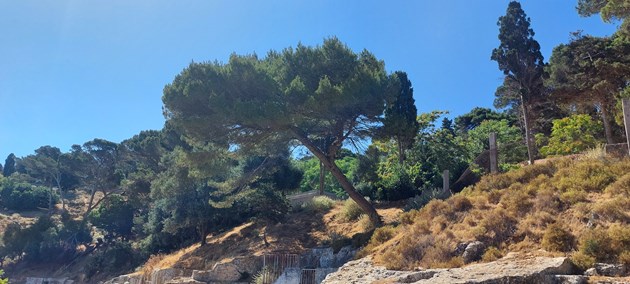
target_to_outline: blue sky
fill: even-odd
[[[192,0],[181,1],[137,0],[88,1],[84,0],[0,0],[0,164],[11,151],[18,156],[30,155],[40,145],[53,145],[67,152],[71,145],[98,138],[119,142],[147,129],[160,129],[164,122],[161,99],[162,89],[191,61],[226,61],[231,53],[256,53],[262,56],[271,49],[278,50],[301,42],[307,45],[319,45],[325,37],[336,36],[357,52],[366,48],[386,63],[387,71],[406,70],[414,87],[414,94],[419,112],[448,109],[452,117],[465,113],[475,106],[492,107],[494,91],[502,81],[496,62],[490,61],[490,51],[498,45],[496,19],[504,14],[509,0],[376,1],[368,0],[345,1],[333,0],[310,1],[292,0],[273,1],[235,0],[228,1]],[[570,32],[580,30],[593,35],[610,35],[617,25],[603,23],[599,17],[580,18],[575,11],[576,0],[527,0],[520,2],[529,17],[546,61],[554,46],[568,41]]]

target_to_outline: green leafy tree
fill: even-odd
[[[308,191],[316,189],[318,186],[317,182],[319,181],[320,175],[320,163],[318,159],[314,157],[309,157],[295,162],[299,168],[303,171],[303,177],[300,183],[300,191]],[[356,178],[356,171],[359,163],[357,157],[354,155],[346,155],[341,158],[338,158],[335,162],[336,164],[347,177],[354,183],[359,182]],[[329,174],[325,174],[323,180],[324,191],[334,193],[339,196],[345,196],[346,194],[344,190],[340,185],[336,179]]]
[[[62,211],[66,210],[64,195],[64,179],[69,177],[70,174],[67,165],[68,158],[67,154],[62,153],[59,148],[48,146],[43,146],[35,150],[35,155],[30,155],[20,160],[27,174],[36,179],[42,185],[50,187],[49,212],[52,212],[52,208],[54,204],[52,203],[54,194],[53,189],[56,187],[59,191],[60,198],[62,203]]]
[[[7,284],[9,283],[9,279],[7,278],[0,278],[0,284]],[[0,277],[2,277],[4,273],[4,271],[0,269]]]
[[[89,214],[89,219],[92,224],[98,228],[105,230],[108,234],[106,239],[113,239],[117,237],[121,237],[124,239],[128,239],[132,233],[134,212],[135,210],[131,203],[126,200],[123,196],[116,194],[112,194],[108,199],[99,204],[100,205]]]
[[[357,55],[335,37],[324,41],[323,46],[311,47],[300,45],[296,48],[288,48],[280,52],[271,51],[263,60],[254,55],[246,56],[232,55],[227,64],[214,63],[193,63],[175,78],[174,82],[165,87],[163,99],[167,121],[182,129],[184,134],[196,141],[214,141],[227,144],[240,150],[260,145],[298,141],[317,157],[338,181],[347,194],[367,213],[373,223],[380,223],[380,218],[371,203],[358,193],[350,181],[336,164],[337,154],[345,143],[359,141],[367,137],[379,121],[383,114],[388,93],[388,80],[383,63],[366,50]]]
[[[409,80],[405,72],[398,71],[393,75],[399,80],[394,80],[394,84],[397,95],[392,102],[388,102],[384,112],[385,116],[383,122],[382,135],[388,138],[392,137],[397,143],[399,162],[402,165],[405,159],[405,151],[413,146],[415,137],[419,129],[419,125],[416,120],[417,112],[413,95],[413,89]]]
[[[3,175],[6,177],[8,177],[15,172],[16,172],[16,166],[15,168],[16,160],[16,156],[12,153],[7,156],[7,157],[4,164]]]
[[[575,108],[597,109],[601,117],[607,143],[614,144],[614,129],[612,123],[614,109],[616,101],[616,96],[627,86],[628,73],[630,69],[630,59],[627,55],[630,50],[630,44],[619,42],[615,43],[613,38],[586,36],[577,35],[569,44],[562,44],[554,48],[548,69],[550,76],[546,83],[552,90],[552,95],[557,102]]]
[[[509,120],[485,120],[476,128],[468,132],[468,136],[459,142],[465,147],[468,154],[468,161],[471,162],[475,160],[477,156],[481,154],[484,150],[489,149],[489,134],[493,132],[497,134],[497,140],[499,164],[501,168],[506,169],[512,165],[523,161],[527,154],[527,150],[523,143],[520,129],[515,126],[511,126]]]
[[[596,146],[603,141],[597,138],[602,129],[602,124],[592,120],[591,116],[584,114],[577,114],[562,119],[554,120],[551,136],[548,140],[547,145],[541,147],[541,154],[546,156],[557,155],[563,155],[579,153]]]
[[[73,168],[73,172],[80,178],[82,186],[90,193],[90,197],[87,208],[84,214],[84,221],[87,217],[90,213],[101,201],[106,200],[111,193],[118,191],[121,179],[120,173],[117,169],[117,165],[119,158],[118,144],[102,139],[94,139],[83,144],[82,146],[74,145],[70,154],[72,161],[71,167]],[[99,191],[103,193],[103,197],[99,200],[95,200],[96,194]]]
[[[513,1],[508,4],[506,15],[500,17],[498,23],[500,28],[499,35],[500,45],[492,51],[491,59],[498,62],[499,69],[506,75],[502,92],[497,92],[497,96],[509,96],[511,100],[518,100],[524,124],[525,139],[528,151],[528,158],[530,163],[534,162],[536,151],[532,135],[531,116],[532,107],[544,97],[543,77],[544,73],[544,63],[539,44],[533,37],[535,32],[530,27],[530,20],[526,15],[519,2]]]

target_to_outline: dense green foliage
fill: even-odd
[[[47,208],[49,204],[49,198],[54,202],[58,199],[57,195],[50,196],[49,189],[39,186],[33,185],[25,181],[21,181],[18,175],[13,175],[12,177],[4,178],[0,177],[0,205],[6,208],[14,210],[34,210],[38,208]]]
[[[216,143],[233,145],[243,150],[298,141],[308,149],[331,173],[350,197],[357,202],[375,224],[379,223],[380,219],[374,207],[357,192],[352,184],[335,163],[339,152],[347,141],[358,142],[369,136],[384,113],[386,101],[399,91],[390,84],[397,79],[385,73],[384,64],[367,50],[357,54],[335,38],[325,39],[322,46],[310,47],[299,45],[296,49],[288,48],[280,52],[270,51],[266,58],[261,59],[254,55],[232,55],[228,63],[193,63],[180,74],[165,89],[163,99],[167,120],[195,141],[204,143],[210,141]],[[410,86],[398,84],[398,89]]]
[[[592,120],[590,116],[584,114],[580,115],[575,115],[554,121],[551,135],[549,139],[543,136],[538,136],[537,139],[540,144],[547,144],[540,148],[540,153],[544,156],[559,155],[574,154],[582,152],[588,149],[593,148],[603,141],[598,138],[602,128],[601,123]]]
[[[16,156],[12,153],[8,155],[5,161],[3,169],[3,172],[2,172],[5,177],[8,177],[16,171],[15,165],[16,161],[15,162]]]

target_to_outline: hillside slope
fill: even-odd
[[[618,159],[595,153],[589,155],[554,159],[503,174],[484,176],[479,183],[446,200],[434,200],[421,209],[401,214],[401,224],[377,229],[369,244],[362,252],[362,256],[371,256],[376,264],[392,269],[412,270],[419,268],[459,267],[472,261],[493,261],[511,252],[519,252],[543,256],[568,256],[580,269],[588,269],[598,262],[630,264],[630,159]],[[462,255],[462,251],[469,243],[478,242],[483,249],[474,257]]]

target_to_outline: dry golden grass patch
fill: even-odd
[[[460,243],[478,240],[489,246],[484,255],[484,261],[493,260],[510,251],[555,255],[571,255],[573,260],[581,267],[587,267],[596,261],[606,261],[630,263],[630,176],[630,159],[621,160],[599,155],[593,155],[578,159],[574,157],[553,159],[541,164],[525,167],[503,174],[486,176],[476,185],[444,201],[434,200],[422,208],[401,214],[399,227],[393,230],[396,234],[387,240],[373,238],[362,254],[374,254],[374,262],[396,269],[412,269],[416,267],[454,267],[462,265],[461,259],[453,253],[455,247]]]

